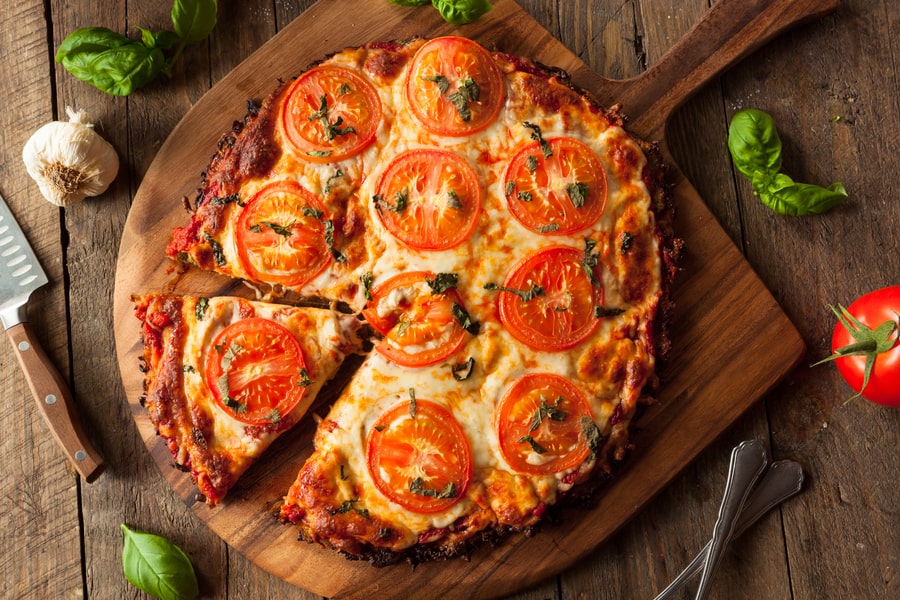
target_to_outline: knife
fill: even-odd
[[[23,232],[0,194],[0,321],[10,339],[33,396],[48,426],[78,473],[90,484],[102,473],[105,466],[103,460],[90,443],[81,426],[71,394],[66,383],[42,348],[28,321],[27,302],[32,292],[49,282]]]

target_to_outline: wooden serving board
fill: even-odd
[[[321,0],[215,85],[183,118],[160,150],[137,193],[124,230],[117,267],[114,312],[118,358],[126,394],[144,442],[176,494],[227,543],[276,576],[323,596],[345,598],[411,598],[424,593],[429,597],[459,598],[492,597],[522,589],[566,569],[613,534],[672,480],[701,451],[793,368],[806,350],[800,336],[694,190],[673,164],[665,148],[665,124],[674,109],[713,76],[787,27],[835,8],[837,0],[720,0],[696,27],[655,65],[637,78],[618,82],[601,79],[511,0],[496,0],[494,10],[473,24],[453,29],[433,9],[404,9],[382,1]],[[290,78],[327,53],[372,41],[454,33],[474,38],[490,48],[525,56],[568,70],[576,84],[592,92],[603,104],[620,103],[634,133],[660,142],[670,164],[677,214],[677,231],[687,246],[675,293],[677,311],[671,334],[674,349],[664,371],[660,402],[641,417],[634,436],[635,450],[618,478],[606,486],[593,509],[567,511],[561,524],[546,526],[534,539],[514,534],[498,546],[477,551],[469,561],[453,560],[420,565],[414,570],[404,564],[378,569],[365,563],[347,561],[332,551],[297,541],[297,531],[275,519],[280,502],[312,448],[313,424],[311,418],[278,440],[215,510],[196,500],[190,476],[172,468],[170,456],[139,404],[142,388],[139,332],[129,295],[161,290],[201,295],[250,293],[239,283],[193,269],[181,275],[163,253],[171,231],[186,221],[179,198],[192,195],[220,135],[244,115],[246,99],[265,97],[281,78]]]

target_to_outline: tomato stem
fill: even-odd
[[[844,402],[845,404],[861,396],[866,388],[877,356],[892,349],[900,339],[900,314],[897,315],[897,320],[887,320],[874,329],[861,322],[842,306],[838,304],[838,309],[833,306],[828,306],[835,314],[841,324],[856,342],[835,349],[833,354],[811,365],[815,366],[844,357],[855,356],[866,356],[862,386],[858,391]]]

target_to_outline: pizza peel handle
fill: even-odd
[[[822,16],[837,8],[840,0],[719,0],[705,14],[700,21],[645,72],[634,78],[609,82],[602,100],[608,104],[620,103],[629,117],[628,129],[646,139],[663,139],[664,126],[672,113],[699,88],[730,66],[787,29]]]

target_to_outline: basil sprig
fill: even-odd
[[[782,163],[782,144],[772,117],[765,112],[755,109],[744,109],[735,114],[729,126],[728,145],[735,167],[750,180],[754,192],[766,206],[778,214],[796,216],[824,213],[847,198],[847,192],[841,183],[834,183],[826,188],[811,184],[796,183],[787,175],[780,172]]]
[[[128,96],[135,90],[152,82],[162,73],[170,77],[173,66],[187,45],[201,42],[209,36],[215,26],[217,18],[217,0],[174,0],[171,15],[174,31],[155,32],[141,27],[136,27],[140,32],[140,39],[133,39],[104,27],[89,27],[76,30],[63,39],[54,59],[74,76],[113,96]]]
[[[123,568],[126,579],[133,585],[146,593],[163,600],[191,600],[199,596],[199,587],[193,567],[188,557],[179,547],[162,537],[154,534],[133,531],[124,524],[120,524],[124,535],[124,545],[122,555]]]
[[[445,21],[454,25],[461,25],[472,22],[482,16],[493,8],[489,0],[430,0],[432,5],[436,8]],[[429,4],[428,0],[388,0],[397,5],[408,7],[417,7]]]

